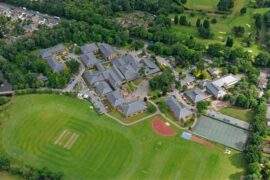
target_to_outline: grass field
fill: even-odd
[[[0,113],[1,127],[1,150],[5,151],[16,160],[14,162],[22,162],[38,167],[46,166],[52,170],[57,171],[62,171],[65,175],[65,179],[180,179],[205,179],[209,180],[224,179],[238,179],[243,170],[241,164],[241,159],[239,154],[234,152],[230,155],[224,154],[224,149],[220,148],[214,148],[210,149],[202,145],[192,142],[183,140],[179,136],[167,138],[156,135],[151,128],[151,119],[131,127],[125,127],[106,117],[97,115],[94,111],[89,108],[90,104],[88,102],[65,96],[49,95],[25,95],[15,97],[8,109]],[[70,149],[64,148],[64,144],[73,136],[66,133],[72,134],[76,134],[78,137]]]
[[[249,122],[252,120],[253,114],[251,110],[244,109],[236,107],[230,106],[232,107],[226,107],[220,110],[220,112],[224,114],[241,120]]]
[[[213,11],[217,9],[218,0],[188,0],[186,6],[187,7],[190,9],[203,10],[208,10]]]

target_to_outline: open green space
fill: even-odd
[[[232,11],[230,15],[224,15],[213,13],[197,12],[189,13],[185,13],[187,20],[191,22],[191,26],[187,26],[175,25],[171,27],[171,32],[175,34],[180,37],[185,36],[189,36],[191,35],[195,37],[200,41],[207,44],[212,43],[225,43],[227,37],[232,35],[232,28],[235,26],[243,26],[245,29],[245,34],[243,38],[242,38],[236,37],[234,42],[235,46],[240,46],[244,48],[255,55],[261,50],[257,44],[254,44],[250,47],[245,47],[242,41],[244,37],[246,37],[251,33],[253,33],[254,19],[254,15],[258,13],[263,14],[269,10],[269,8],[258,8],[256,9],[248,8],[246,13],[242,15],[240,13],[241,8],[247,3],[243,0],[235,1],[235,6]],[[214,34],[214,37],[211,39],[204,39],[199,36],[196,26],[196,22],[198,18],[203,19],[208,18],[209,20],[216,19],[217,23],[211,25],[211,30]],[[204,0],[199,2],[191,1],[187,1],[190,3],[194,3],[194,6],[199,7],[196,4],[200,5],[205,3],[210,5],[212,3],[206,2],[209,0]],[[174,13],[171,17],[172,18],[174,17]]]
[[[35,167],[41,167],[45,166],[54,171],[61,171],[65,174],[64,179],[208,179],[238,179],[243,171],[240,154],[234,151],[231,155],[224,154],[224,149],[220,148],[209,148],[199,144],[181,139],[178,135],[174,137],[162,137],[155,134],[151,128],[151,120],[144,121],[136,125],[129,127],[124,127],[108,117],[99,115],[91,109],[88,102],[65,96],[49,95],[25,95],[21,96],[16,96],[6,110],[0,113],[1,127],[1,139],[0,144],[1,150],[6,152],[13,158],[15,163],[23,162],[31,165]],[[63,139],[58,142],[65,130],[77,134],[78,136],[77,140],[70,149],[63,148]],[[65,138],[69,138],[66,132]]]
[[[186,4],[186,7],[190,9],[203,10],[208,10],[213,11],[217,9],[218,0],[188,0]]]
[[[232,107],[226,107],[220,110],[220,112],[224,114],[241,120],[249,122],[252,120],[253,116],[253,114],[251,110],[247,109],[239,108],[240,107],[236,107],[230,106]]]

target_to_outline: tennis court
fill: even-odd
[[[225,122],[217,119],[206,116],[201,116],[193,129],[193,133],[197,135],[215,142],[219,143],[237,150],[243,151],[248,137],[248,130],[245,129]]]

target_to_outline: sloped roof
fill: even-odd
[[[143,66],[145,69],[146,74],[152,74],[156,73],[160,71],[159,67],[152,61],[148,59],[144,59],[142,60]]]
[[[140,66],[138,58],[134,56],[128,54],[121,57],[112,61],[113,66],[117,68],[122,74],[125,78],[125,79],[129,81],[132,80],[136,79],[139,75],[138,71],[139,71]]]
[[[103,72],[103,75],[106,80],[108,80],[112,87],[113,86],[115,89],[121,86],[123,81],[122,81],[116,73],[111,69],[107,69],[107,70]]]
[[[48,64],[52,69],[54,72],[60,72],[64,70],[64,64],[59,62],[55,57],[53,54],[52,56],[50,56],[45,59]]]
[[[113,91],[107,94],[106,96],[108,100],[111,104],[112,106],[116,107],[121,105],[125,102],[123,97],[119,90],[114,90],[116,91]]]
[[[100,82],[96,82],[94,85],[94,86],[99,94],[103,95],[108,94],[108,93],[113,91],[109,84],[107,82],[103,81],[98,81]]]
[[[3,84],[0,83],[0,93],[3,92],[12,91],[12,87],[10,83],[8,83],[8,82],[5,78],[4,80],[4,76],[2,72],[0,70],[0,80],[2,83]]]
[[[190,116],[194,113],[193,112],[182,104],[183,103],[178,102],[174,96],[170,96],[167,100],[166,103],[170,109],[174,114],[176,118],[180,120],[181,119],[185,119],[185,118]]]
[[[194,103],[196,103],[203,100],[207,98],[207,97],[203,91],[198,89],[193,89],[195,90],[186,91],[184,94]]]
[[[111,55],[115,53],[115,49],[110,45],[105,43],[98,43],[98,46],[101,52],[105,58],[107,58],[111,56]]]
[[[225,87],[233,85],[240,81],[240,79],[230,74],[228,75],[227,75],[213,81],[211,82],[216,86],[221,87]]]
[[[40,50],[41,57],[45,59],[46,58],[56,53],[57,53],[61,52],[65,50],[65,46],[62,44],[58,44],[58,45],[45,49]]]
[[[129,65],[123,65],[125,66],[120,66],[119,69],[121,71],[124,76],[126,80],[130,81],[135,79],[138,78],[139,75],[137,71],[136,71]]]
[[[82,61],[85,65],[87,67],[93,67],[96,63],[97,65],[98,61],[95,56],[92,52],[84,54],[83,54],[80,56]]]
[[[98,50],[98,48],[96,44],[94,43],[89,43],[91,44],[86,44],[82,46],[81,45],[81,50],[83,54],[92,53],[93,53]]]
[[[130,116],[134,114],[142,111],[146,109],[146,103],[143,101],[142,101],[138,100],[140,101],[135,101],[127,103],[122,104],[121,108],[124,115],[126,116]]]
[[[188,84],[189,83],[194,82],[196,80],[195,77],[190,74],[187,74],[186,77],[181,80],[181,84],[184,85]]]
[[[105,79],[102,73],[100,72],[93,72],[95,73],[91,72],[84,72],[82,76],[88,84],[92,85],[97,82],[102,81],[106,80]]]
[[[98,71],[105,71],[105,67],[99,62],[95,64],[95,68],[96,67]]]
[[[218,98],[220,94],[226,94],[226,93],[221,87],[217,86],[216,85],[212,83],[208,83],[206,86],[206,89],[213,95],[217,98]]]

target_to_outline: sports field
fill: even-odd
[[[208,179],[238,179],[242,171],[239,154],[233,153],[230,155],[224,154],[224,149],[214,147],[210,149],[197,143],[181,139],[179,134],[173,137],[166,137],[160,136],[153,131],[151,125],[151,119],[131,127],[125,127],[106,117],[97,115],[94,111],[89,108],[90,104],[88,102],[64,96],[50,95],[26,95],[13,98],[12,103],[5,112],[0,113],[1,124],[1,138],[0,147],[10,155],[18,162],[22,161],[33,166],[41,167],[46,166],[52,170],[57,171],[62,171],[65,175],[65,179]]]

